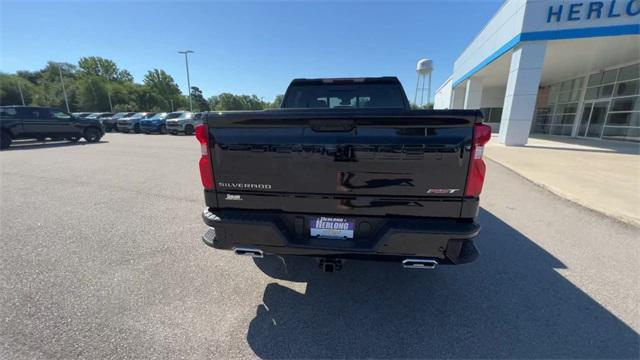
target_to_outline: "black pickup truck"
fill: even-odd
[[[59,140],[66,140],[76,143],[81,137],[91,143],[98,142],[104,134],[104,129],[99,120],[95,119],[77,117],[54,108],[29,106],[0,106],[0,149],[7,149],[15,139],[35,139],[42,142],[46,139]]]
[[[286,92],[280,110],[208,112],[204,124],[196,128],[196,136],[201,145],[200,170],[206,205],[202,218],[209,228],[202,240],[213,248],[233,250],[237,254],[255,257],[295,255],[317,257],[325,272],[339,269],[343,260],[348,258],[395,261],[407,268],[433,269],[439,264],[460,264],[472,261],[479,255],[473,241],[481,229],[476,220],[486,167],[482,159],[483,147],[490,139],[490,127],[482,123],[482,113],[476,110],[412,110],[400,83],[396,77],[323,79],[294,79]]]

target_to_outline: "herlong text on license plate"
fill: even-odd
[[[354,235],[354,221],[345,218],[337,217],[309,217],[310,235],[313,237],[336,239],[353,239]]]

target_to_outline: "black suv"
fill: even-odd
[[[17,106],[0,106],[0,148],[4,149],[8,148],[14,139],[35,139],[42,141],[48,138],[55,140],[66,140],[74,142],[79,140],[82,136],[87,142],[98,142],[104,134],[104,129],[99,120],[93,119],[87,119],[79,118],[58,109],[45,107]]]

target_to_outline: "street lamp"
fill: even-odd
[[[182,51],[177,51],[179,52],[177,53],[184,54],[185,58],[186,70],[187,74],[188,88],[189,97],[190,111],[193,112],[192,101],[191,90],[189,73],[188,56],[189,53],[194,53],[194,51],[190,50],[186,50]]]
[[[105,77],[107,84],[106,84],[108,99],[109,104],[110,108],[110,112],[113,112],[112,102],[110,92],[110,87],[109,78],[108,74],[105,74],[101,66],[100,62],[98,62],[98,66],[100,74],[100,75]]]
[[[19,77],[17,80],[17,84],[19,91],[23,107],[24,106],[26,105],[25,102],[24,98],[23,93],[20,82],[20,81]]]
[[[66,91],[62,74],[61,64],[59,63],[58,62],[59,73],[63,91],[67,112],[70,113],[70,110],[67,95]]]

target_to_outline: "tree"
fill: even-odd
[[[103,78],[93,75],[80,77],[76,82],[78,94],[78,109],[82,111],[110,111],[109,100],[109,91],[107,81]]]
[[[230,93],[222,93],[217,96],[215,96],[210,99],[211,109],[219,111],[230,110],[245,110],[245,107],[240,97],[237,96]]]
[[[95,56],[81,58],[77,65],[66,63],[49,62],[43,69],[32,71],[18,71],[14,74],[0,73],[0,104],[7,105],[22,104],[18,83],[22,89],[26,105],[54,106],[66,110],[60,75],[62,73],[71,111],[109,111],[109,94],[114,111],[164,111],[188,109],[189,101],[188,96],[183,95],[175,81],[171,76],[161,69],[149,70],[144,77],[143,84],[136,84],[129,70],[118,68],[113,60]],[[262,99],[255,95],[240,95],[224,93],[206,99],[201,88],[194,86],[189,89],[195,111],[218,110],[256,110],[279,107],[283,97],[279,95],[271,102]]]
[[[40,72],[40,75],[37,81],[40,96],[33,101],[33,105],[50,106],[66,110],[66,106],[60,76],[61,72],[64,80],[65,88],[69,102],[69,106],[71,111],[77,110],[77,88],[75,82],[77,75],[77,66],[67,63],[58,63],[50,61]]]
[[[114,61],[105,58],[94,56],[84,57],[79,60],[78,65],[83,75],[92,75],[103,78],[110,81],[120,81],[133,82],[133,78],[129,71],[118,68]]]
[[[125,69],[123,69],[118,71],[118,80],[121,81],[133,83],[134,82],[134,78],[133,77],[129,71]]]
[[[20,93],[20,89],[22,89],[22,93],[26,104],[28,105],[32,103],[34,99],[39,96],[36,86],[28,80],[20,76],[0,73],[0,105],[22,105],[22,99]]]
[[[24,71],[18,71],[17,70],[16,75],[30,82],[34,85],[38,83],[41,78],[42,74],[42,70],[38,71],[28,71],[22,70]]]
[[[416,105],[418,104],[411,103],[411,109],[416,110],[428,110],[433,109],[434,105],[433,103],[427,103],[420,106]]]
[[[209,104],[211,109],[216,111],[235,110],[260,110],[271,107],[273,103],[266,102],[262,100],[255,95],[236,95],[228,93],[223,93],[209,98]]]
[[[156,98],[162,98],[170,109],[170,104],[173,100],[174,105],[174,109],[181,105],[183,101],[181,93],[179,88],[172,77],[163,70],[155,69],[148,71],[144,78],[143,82],[146,90],[156,95]]]
[[[280,108],[284,97],[284,95],[280,94],[275,97],[274,101],[268,104],[267,103],[267,108]]]
[[[140,91],[144,91],[142,86],[137,84],[125,82],[115,82],[110,84],[111,95],[114,111],[139,111],[146,110],[138,103]]]
[[[209,111],[210,109],[209,103],[207,101],[204,97],[202,91],[197,87],[192,85],[191,90],[191,94],[192,100],[194,107],[194,109],[198,109],[195,111]]]

